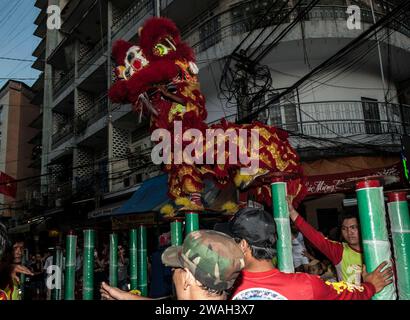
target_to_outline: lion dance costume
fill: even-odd
[[[257,122],[251,124],[239,125],[222,120],[219,124],[208,126],[205,121],[207,117],[204,97],[201,93],[197,76],[198,72],[193,51],[188,45],[182,42],[179,30],[171,20],[164,18],[150,18],[139,31],[139,44],[135,45],[123,40],[116,41],[113,46],[112,54],[117,64],[116,72],[117,80],[109,90],[109,99],[115,103],[131,103],[136,111],[148,111],[151,117],[151,131],[161,128],[173,133],[176,121],[180,121],[183,133],[189,129],[196,129],[205,135],[207,129],[221,129],[225,132],[237,132],[241,129],[246,129],[248,140],[239,138],[233,141],[227,137],[224,141],[226,151],[229,143],[234,143],[238,150],[250,156],[251,129],[259,131],[259,157],[258,170],[249,175],[241,174],[242,163],[229,163],[229,152],[225,151],[224,157],[226,161],[218,164],[203,164],[173,163],[164,165],[163,170],[168,173],[169,195],[178,204],[182,204],[188,209],[199,211],[203,209],[200,195],[203,190],[205,178],[211,178],[218,187],[223,187],[229,183],[234,183],[239,188],[247,188],[248,195],[252,195],[253,199],[271,206],[271,193],[269,184],[254,183],[256,179],[277,172],[295,174],[287,183],[288,194],[292,195],[296,206],[306,194],[299,158],[287,140],[288,136],[285,131]],[[215,143],[203,142],[203,153],[216,149]],[[186,146],[193,141],[182,141],[182,147]],[[182,137],[173,137],[172,141],[177,141]],[[173,160],[175,155],[171,152]]]

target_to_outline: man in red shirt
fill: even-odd
[[[368,300],[376,293],[392,282],[392,272],[391,267],[381,271],[387,263],[383,263],[373,272],[369,274],[364,272],[363,276],[364,280],[362,286],[356,286],[342,282],[335,283],[323,282],[318,276],[301,273],[286,274],[272,267],[272,259],[275,253],[276,237],[275,223],[272,215],[263,210],[255,208],[244,208],[239,211],[229,223],[229,233],[239,244],[244,254],[245,262],[245,267],[235,284],[231,296],[231,300],[361,300]]]
[[[290,218],[298,229],[309,242],[327,257],[336,268],[338,280],[347,282],[354,285],[360,285],[361,283],[363,262],[359,228],[359,221],[356,215],[351,214],[342,216],[341,233],[345,242],[338,242],[329,240],[321,233],[315,229],[304,220],[293,207],[292,202],[288,200]]]

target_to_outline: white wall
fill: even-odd
[[[299,91],[300,101],[305,102],[330,101],[347,100],[360,101],[362,97],[373,98],[383,103],[384,97],[383,85],[381,75],[377,70],[370,71],[363,67],[349,73],[345,73],[332,80],[328,77],[324,78],[319,82],[311,81]],[[303,76],[309,72],[309,68],[302,62],[297,62],[287,63],[281,62],[281,63],[269,65],[272,71],[272,78],[275,87],[289,87]],[[392,103],[397,103],[397,90],[394,83],[389,83],[385,78],[386,88],[390,85],[390,95]]]

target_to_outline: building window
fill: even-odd
[[[361,99],[364,118],[365,128],[367,134],[379,134],[383,131],[381,129],[380,114],[379,107],[378,103],[376,99],[366,98],[367,97],[362,97]]]
[[[279,99],[276,98],[277,94],[275,93],[270,93],[267,98],[269,106],[269,114],[270,124],[276,127],[282,127],[282,123],[281,106]]]
[[[298,127],[297,108],[296,95],[292,92],[282,97],[284,106],[285,104],[284,113],[286,125],[285,129],[293,132],[297,132],[298,131]]]

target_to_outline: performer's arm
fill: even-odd
[[[342,281],[334,283],[328,282],[324,282],[317,276],[309,275],[315,301],[316,300],[368,300],[376,293],[380,292],[384,287],[392,283],[393,272],[391,267],[384,268],[387,266],[387,262],[383,262],[371,273],[367,274],[365,270],[363,270],[363,277],[364,281],[361,286],[352,285]]]
[[[369,300],[376,292],[375,287],[370,283],[364,283],[360,286],[354,286],[343,281],[333,283],[329,282],[325,282],[317,276],[312,275],[310,280],[312,287],[314,300]]]
[[[343,246],[341,243],[329,240],[325,236],[310,225],[299,215],[289,201],[289,212],[291,220],[294,222],[296,226],[303,235],[306,238],[320,251],[326,256],[327,256],[332,263],[336,265],[341,261],[343,254]]]

